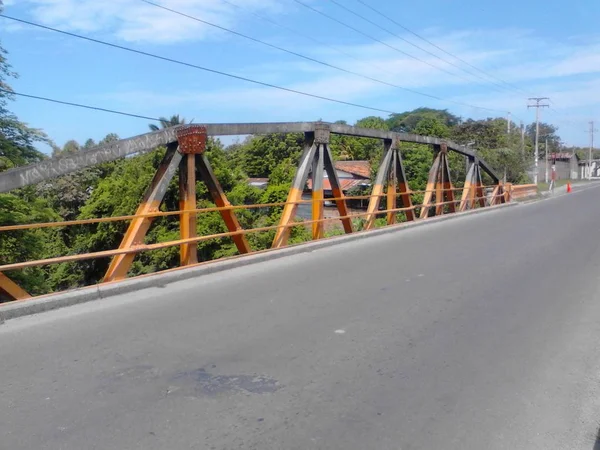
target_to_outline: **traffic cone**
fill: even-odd
[[[571,191],[572,191],[570,182],[568,182],[567,185],[567,193],[571,193]]]

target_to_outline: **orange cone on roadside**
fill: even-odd
[[[567,185],[567,193],[571,193],[572,191],[570,182],[568,182]]]

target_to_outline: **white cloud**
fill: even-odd
[[[128,42],[167,43],[165,44],[204,39],[219,34],[215,28],[138,0],[25,0],[19,5],[30,4],[29,12],[35,20],[47,25],[78,32],[109,32]],[[237,0],[245,10],[238,9],[218,0],[153,0],[153,2],[176,11],[227,27],[232,27],[243,18],[244,10],[256,11],[261,10],[277,11],[281,8],[276,0]]]

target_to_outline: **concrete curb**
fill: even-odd
[[[237,256],[214,262],[208,262],[189,268],[179,268],[159,273],[142,276],[123,281],[87,287],[56,294],[52,294],[32,299],[6,303],[0,306],[0,324],[5,320],[26,316],[114,296],[154,287],[163,287],[172,283],[262,262],[286,257],[292,255],[311,252],[315,250],[371,237],[393,233],[406,229],[434,224],[462,217],[491,212],[510,207],[519,206],[519,202],[500,205],[437,217],[421,221],[404,223],[375,230],[355,233],[350,235],[338,236],[322,240],[295,245],[276,250],[268,250],[244,256]]]

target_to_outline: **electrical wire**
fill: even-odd
[[[265,82],[260,81],[210,68],[163,56],[131,48],[74,33],[43,25],[3,14],[0,14],[1,17],[28,25],[95,43],[152,58],[172,63],[246,82],[283,91],[330,102],[359,108],[389,114],[396,114],[396,112],[384,109],[337,99],[310,93]],[[388,85],[419,95],[428,97],[443,102],[448,102],[467,107],[495,112],[506,112],[500,110],[473,105],[439,97],[388,83]]]
[[[473,81],[459,74],[452,72],[441,67],[419,58],[394,46],[371,35],[362,31],[355,27],[346,23],[299,0],[292,0],[296,3],[308,9],[357,33],[365,37],[389,48],[412,59],[448,74],[466,81],[471,82]]]
[[[10,90],[0,88],[0,92],[3,92],[12,95],[49,102],[86,109],[99,111],[131,117],[160,122],[162,121],[160,119],[142,115],[130,113],[99,107],[70,102],[39,96],[17,92]]]
[[[335,0],[328,0],[332,3],[336,5],[340,8],[353,15],[370,24],[375,26],[396,38],[420,50],[437,59],[458,69],[487,83],[489,83],[497,89],[507,90],[507,88],[498,83],[489,80],[477,74],[463,68],[461,66],[443,58],[428,50],[406,39],[394,32],[371,20]]]

